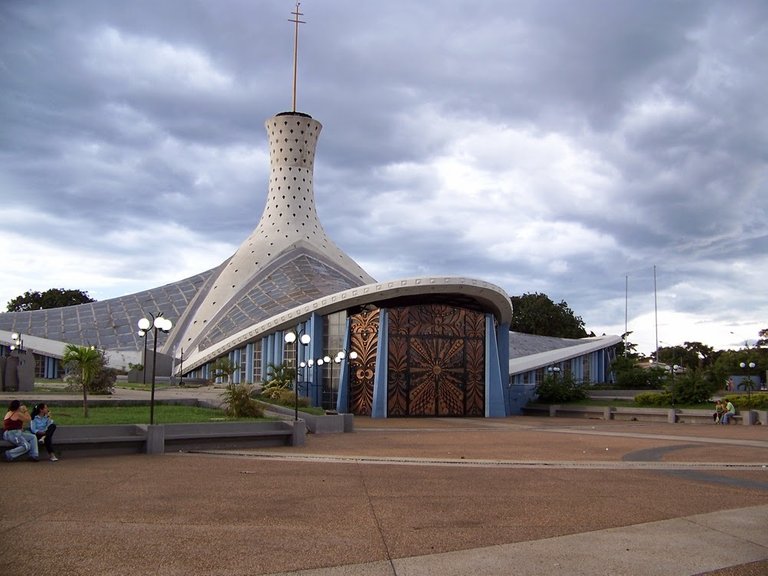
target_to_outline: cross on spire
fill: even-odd
[[[292,102],[293,106],[293,112],[296,112],[297,74],[298,56],[298,47],[299,25],[301,23],[305,23],[305,21],[300,20],[299,17],[304,15],[299,10],[300,6],[300,2],[296,1],[295,12],[292,12],[293,18],[288,21],[293,22],[295,26],[294,35],[293,71],[293,98]]]

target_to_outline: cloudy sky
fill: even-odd
[[[768,120],[768,5],[765,1],[455,0],[449,2],[304,0],[300,36],[298,108],[323,123],[315,168],[316,204],[325,229],[343,249],[379,280],[428,275],[464,275],[492,282],[513,295],[542,291],[558,302],[564,299],[594,333],[623,334],[626,319],[641,352],[653,350],[657,334],[662,346],[698,340],[716,348],[736,348],[768,326]],[[256,225],[264,207],[269,171],[265,119],[292,106],[293,1],[287,0],[5,0],[0,5],[0,193],[2,197],[0,307],[27,290],[74,287],[102,300],[168,283],[211,268],[230,256]]]

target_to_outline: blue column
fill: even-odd
[[[57,375],[58,362],[57,358],[50,357],[46,357],[45,374],[45,378],[51,379],[55,379]]]
[[[232,374],[231,383],[236,384],[240,384],[240,359],[241,349],[236,349],[229,352],[230,360],[234,365],[236,367],[236,371]]]
[[[306,330],[311,337],[310,347],[307,358],[315,360],[323,356],[323,343],[324,339],[323,318],[314,311],[308,322]],[[308,375],[310,395],[312,405],[316,407],[322,406],[322,369],[317,367],[315,363],[312,368],[308,370]]]
[[[350,331],[351,319],[348,315],[346,322],[345,333],[342,347],[346,352],[345,356],[340,365],[340,369],[339,388],[336,407],[337,413],[344,413],[349,412],[349,361],[349,356],[351,349],[351,335]]]
[[[377,348],[377,355],[375,369],[374,385],[371,418],[387,418],[387,391],[388,369],[388,310],[381,308],[380,314],[379,338]]]
[[[485,361],[486,367],[485,376],[486,380],[485,417],[506,417],[507,411],[505,394],[509,371],[505,369],[506,377],[502,384],[502,373],[500,367],[500,356],[501,352],[494,326],[494,316],[486,313],[486,354]]]
[[[510,332],[509,327],[509,323],[502,323],[496,327],[496,336],[498,352],[498,357],[501,381],[502,389],[504,391],[505,415],[510,415],[512,412],[512,402],[509,377],[509,362],[510,358],[509,349]]]

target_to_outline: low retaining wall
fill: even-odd
[[[713,424],[712,411],[708,410],[625,407],[533,404],[529,404],[522,409],[523,415],[538,416],[587,418],[605,420],[612,420],[700,424]],[[738,413],[733,419],[734,423],[740,423],[746,425],[768,425],[768,411],[752,410],[745,410]]]
[[[57,427],[53,447],[62,449],[68,455],[122,454],[131,453],[161,454],[168,451],[213,448],[224,448],[285,445],[292,446],[305,445],[306,433],[304,422],[272,421],[258,422],[232,422],[185,424],[129,425],[86,425]],[[0,449],[5,450],[13,446],[0,438]]]
[[[315,415],[299,411],[299,419],[304,421],[309,432],[315,434],[339,433],[354,432],[354,415],[346,413],[342,414],[337,414]],[[277,405],[261,402],[262,407],[267,411],[280,415],[282,417],[289,417],[293,418],[295,415],[295,409]]]

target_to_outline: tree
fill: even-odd
[[[583,320],[573,312],[565,301],[555,304],[547,295],[540,293],[527,293],[523,295],[511,297],[513,308],[513,314],[511,330],[534,335],[567,338],[581,338],[589,336],[585,329]]]
[[[686,366],[690,368],[697,367],[706,367],[712,364],[715,358],[715,352],[713,348],[700,342],[686,342],[682,346],[691,354],[695,354],[696,358],[696,365]]]
[[[226,377],[226,384],[230,384],[231,377],[237,370],[237,366],[227,357],[220,357],[214,361],[211,367],[212,373],[212,377],[214,380],[220,377]]]
[[[662,388],[665,380],[666,372],[664,369],[658,367],[644,368],[637,364],[636,359],[631,357],[617,356],[611,367],[616,377],[616,385],[621,389],[658,389]]]
[[[632,331],[629,331],[622,334],[622,342],[616,345],[616,356],[623,356],[631,358],[638,358],[637,345],[629,341],[629,337],[632,333]]]
[[[87,293],[79,290],[58,288],[53,288],[43,292],[35,291],[27,291],[24,294],[13,299],[7,304],[7,312],[13,312],[57,308],[95,302]]]
[[[67,344],[65,348],[65,352],[62,358],[62,363],[67,369],[71,370],[76,381],[82,389],[83,393],[83,414],[86,419],[88,416],[87,392],[90,385],[99,370],[103,365],[103,357],[100,351],[91,346],[81,346],[73,344]]]
[[[764,329],[761,329],[758,334],[760,338],[756,341],[755,346],[759,348],[768,347],[768,328]]]
[[[670,366],[677,365],[682,366],[688,369],[698,368],[701,362],[698,352],[703,349],[708,349],[707,357],[711,357],[712,349],[700,343],[691,343],[687,342],[682,346],[659,347],[658,352],[658,361]]]

